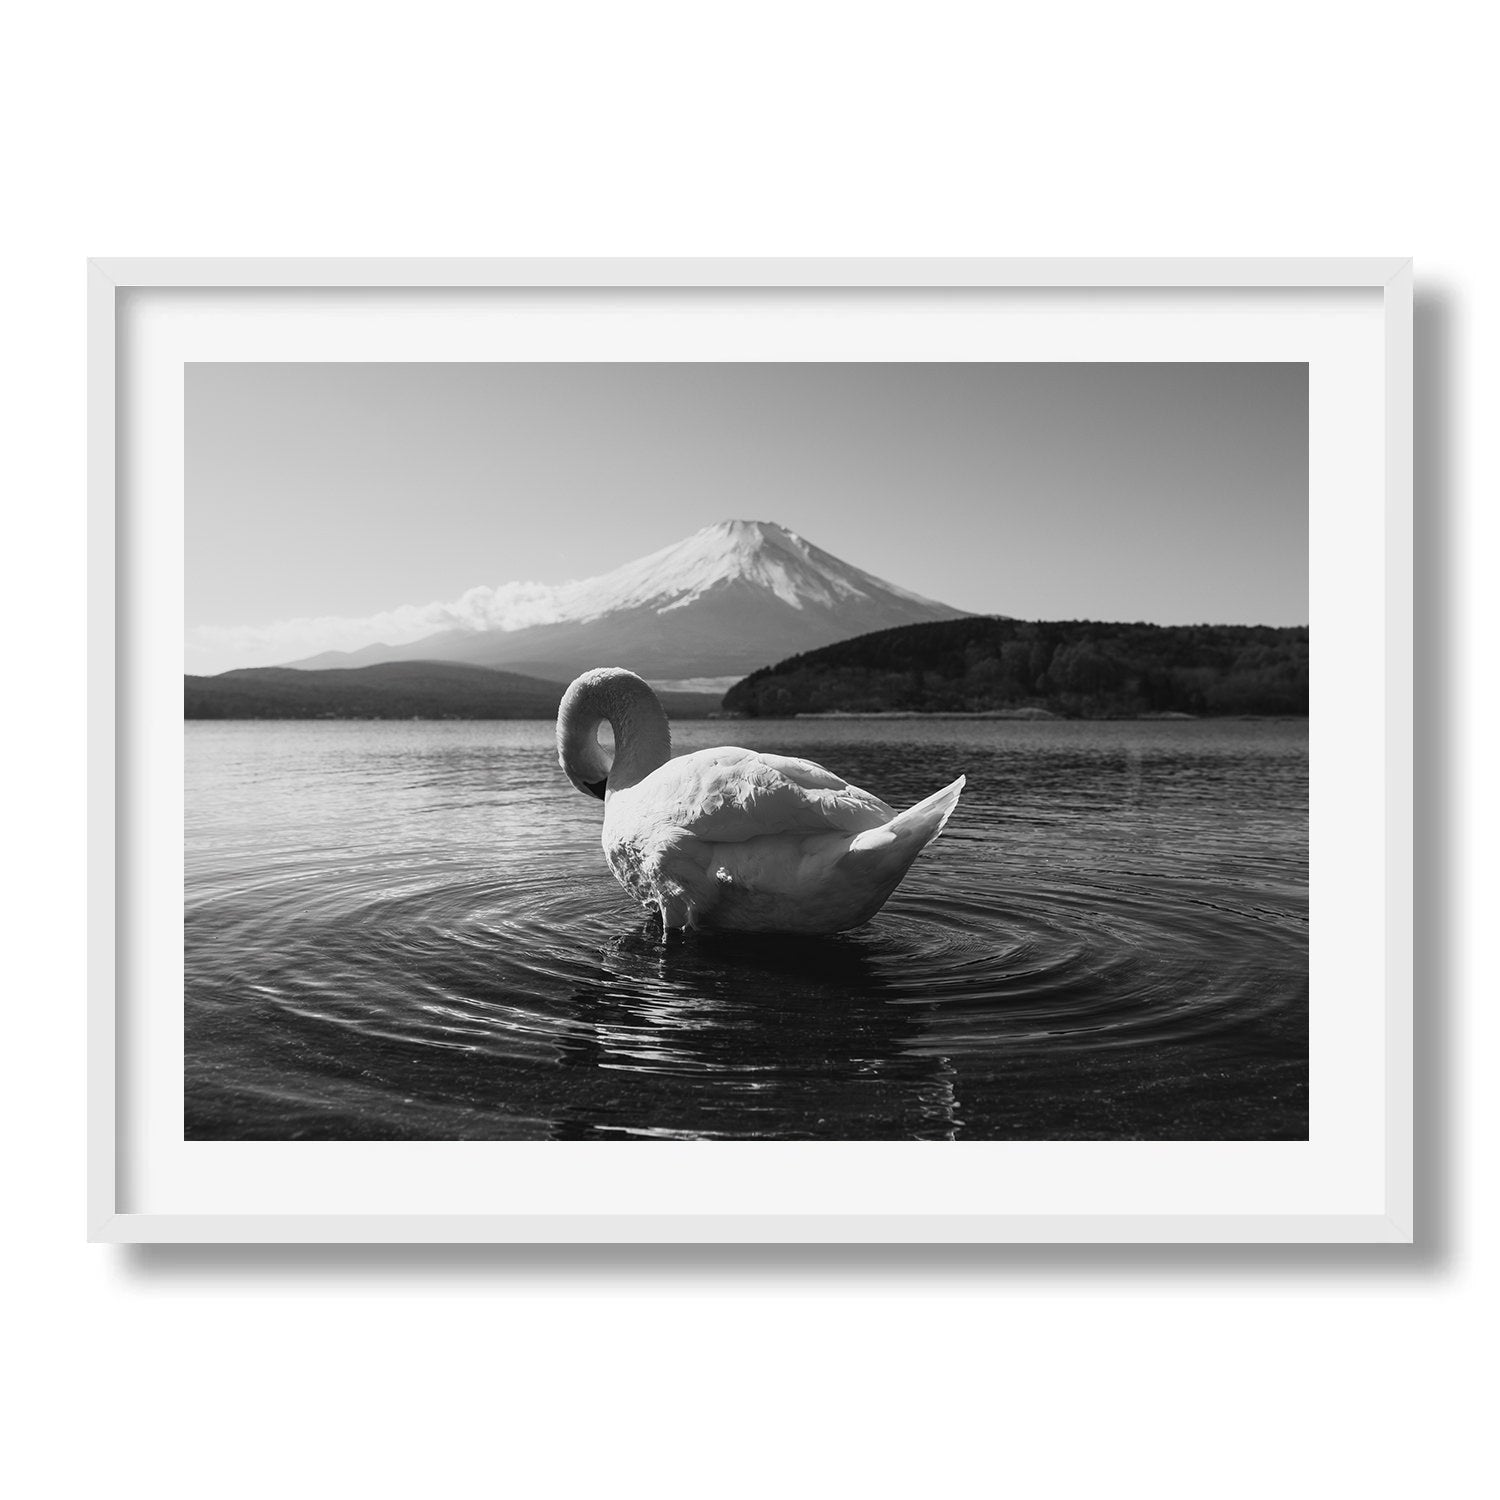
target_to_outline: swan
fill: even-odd
[[[722,746],[672,758],[669,722],[652,687],[634,673],[620,668],[595,668],[573,680],[560,702],[557,724],[558,763],[576,788],[604,801],[602,843],[607,863],[620,884],[647,909],[659,911],[665,932],[702,928],[818,934],[841,931],[865,923],[878,912],[923,848],[939,835],[957,803],[964,776],[898,815],[885,802],[810,761]],[[597,736],[606,721],[615,736],[612,759]]]

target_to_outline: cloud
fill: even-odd
[[[278,665],[330,650],[350,651],[378,643],[400,646],[446,630],[509,631],[564,619],[565,603],[573,584],[557,586],[531,582],[516,582],[493,587],[474,587],[452,602],[402,606],[367,617],[324,616],[295,618],[260,626],[198,626],[188,629],[186,640],[186,672],[207,675],[239,667]]]

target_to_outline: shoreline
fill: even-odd
[[[671,722],[702,722],[735,723],[860,720],[864,721],[963,720],[1064,723],[1157,722],[1307,722],[1308,715],[1268,715],[1246,714],[1201,715],[1174,713],[1132,715],[1070,716],[1043,711],[998,710],[994,711],[868,711],[825,711],[775,716],[753,716],[734,714],[674,715]],[[457,715],[390,715],[325,713],[298,715],[185,715],[183,723],[321,723],[344,722],[383,723],[499,723],[503,722],[554,723],[552,716],[500,715],[469,716]]]
[[[786,716],[795,719],[917,720],[922,719],[992,720],[1048,722],[1217,722],[1298,721],[1307,719],[1309,715],[1241,714],[1199,715],[1178,712],[1096,715],[1066,715],[1044,710],[1015,710],[955,711],[819,711]]]

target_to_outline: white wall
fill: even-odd
[[[1496,339],[1490,48],[1469,28],[1470,7],[1089,5],[1008,12],[994,6],[517,6],[264,4],[245,9],[145,3],[29,6],[7,21],[4,437],[9,652],[5,892],[10,963],[2,1122],[7,1143],[9,1460],[33,1470],[16,1493],[303,1494],[469,1493],[900,1494],[1468,1494],[1492,1452],[1496,1109],[1485,1078],[1498,1036],[1473,914],[1490,908],[1494,873],[1480,864],[1494,792],[1478,784],[1490,683],[1472,680],[1494,620],[1482,570],[1494,555]],[[84,256],[103,254],[1408,254],[1418,256],[1425,458],[1420,472],[1422,920],[1423,1231],[1416,1251],[1027,1250],[938,1254],[112,1250],[83,1244],[80,927]]]

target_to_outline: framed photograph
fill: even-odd
[[[1412,265],[1370,261],[131,261],[90,262],[90,1237],[104,1241],[1405,1242],[1412,1240]]]

